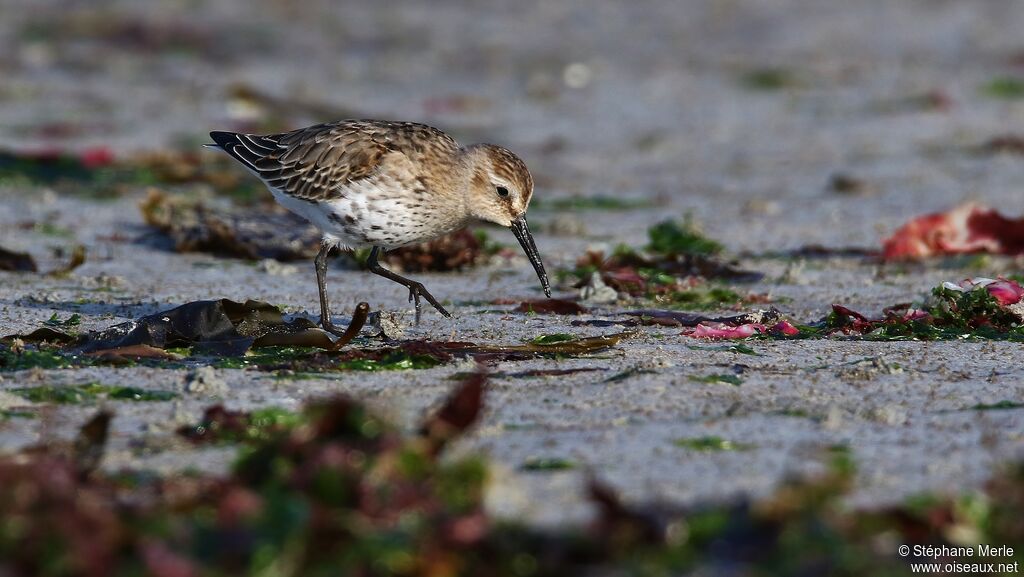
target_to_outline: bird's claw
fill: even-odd
[[[414,302],[415,312],[415,319],[416,325],[420,324],[422,309],[420,298],[421,294],[440,314],[447,318],[451,318],[451,314],[431,295],[421,283],[414,283],[409,286],[409,301]]]

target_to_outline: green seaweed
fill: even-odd
[[[576,286],[583,286],[595,273],[600,274],[602,281],[622,295],[644,298],[670,308],[688,310],[719,310],[750,302],[766,302],[764,298],[742,294],[717,282],[727,279],[746,281],[756,280],[764,275],[740,269],[719,256],[725,251],[723,245],[705,236],[694,223],[690,215],[686,215],[681,221],[665,220],[648,229],[648,243],[642,251],[625,245],[618,245],[608,257],[604,252],[590,251],[578,260],[574,268],[555,271],[555,276],[561,282],[573,281]]]
[[[740,343],[717,346],[686,345],[689,350],[713,351],[730,352],[754,356],[763,356],[747,344]]]
[[[294,429],[308,422],[308,414],[294,412],[278,407],[267,407],[249,412],[241,412],[229,411],[218,405],[207,409],[199,423],[183,427],[178,430],[178,434],[196,443],[212,443],[221,445],[234,444],[253,445],[263,443],[273,442]]]
[[[57,188],[62,192],[73,192],[95,199],[109,199],[117,196],[128,186],[152,186],[158,182],[147,169],[136,167],[107,165],[99,166],[91,166],[81,158],[69,154],[43,155],[22,155],[6,151],[0,151],[0,183],[18,186],[45,186]],[[53,232],[60,232],[55,227]],[[45,235],[47,231],[39,230]]]
[[[690,381],[701,383],[715,384],[719,383],[728,384],[736,386],[740,386],[743,382],[740,376],[728,374],[713,374],[700,376],[696,375],[691,375],[688,377]]]
[[[734,451],[743,451],[755,448],[753,444],[738,443],[715,436],[702,436],[700,437],[674,439],[673,444],[678,447],[701,452]]]
[[[354,358],[333,358],[304,347],[265,347],[250,352],[243,356],[219,359],[214,365],[219,368],[235,369],[256,368],[279,368],[293,370],[297,374],[312,374],[325,371],[374,371],[424,369],[437,366],[443,362],[428,354],[413,354],[397,349],[388,352],[379,358],[358,356]],[[288,376],[296,379],[295,375]]]
[[[251,349],[243,355],[235,357],[226,357],[218,359],[213,365],[218,368],[237,369],[283,364],[309,357],[315,350],[305,347],[271,346],[257,349]]]
[[[33,368],[52,369],[66,368],[72,366],[71,360],[54,351],[43,349],[26,349],[16,352],[5,346],[0,344],[0,370],[7,371],[15,371]]]
[[[792,71],[783,68],[775,67],[766,67],[747,71],[740,75],[739,80],[740,85],[748,90],[757,91],[775,91],[794,88],[800,85],[796,76]]]
[[[96,399],[95,395],[85,389],[73,385],[65,386],[43,385],[44,386],[19,388],[12,389],[11,392],[29,401],[36,402],[64,404],[78,404]]]
[[[1015,100],[1024,98],[1024,79],[1014,76],[1000,76],[993,79],[981,86],[981,92],[986,95],[992,98],[1004,100]]]
[[[81,315],[77,313],[72,314],[69,318],[62,320],[59,319],[57,313],[53,313],[49,319],[42,324],[52,327],[70,327],[79,326],[81,323]]]
[[[511,359],[520,355],[541,356],[555,356],[568,355],[573,356],[594,353],[608,348],[617,345],[620,340],[634,336],[636,333],[631,330],[607,335],[588,337],[579,337],[565,334],[547,335],[537,338],[546,338],[543,344],[532,342],[522,345],[487,345],[473,346],[463,350],[475,353],[509,355]]]
[[[155,391],[126,386],[114,387],[100,385],[96,385],[92,390],[99,396],[104,396],[111,399],[146,402],[151,401],[166,401],[178,398],[179,394],[169,391],[156,390]]]
[[[691,283],[656,268],[638,267],[631,270],[636,274],[636,281],[620,281],[615,289],[635,297],[640,297],[672,310],[704,311],[728,309],[752,301],[751,297],[742,294],[727,286],[712,282]],[[573,281],[577,283],[584,282],[594,273],[599,271],[596,266],[586,265],[570,270],[561,269],[555,273],[560,282]],[[621,258],[623,254],[624,247],[619,247],[618,254]]]
[[[496,241],[488,234],[486,230],[480,229],[475,229],[471,231],[478,242],[480,244],[481,250],[485,255],[492,256],[507,248],[507,245],[500,242]]]
[[[688,255],[711,256],[720,254],[724,248],[719,242],[708,238],[696,227],[691,215],[686,215],[681,222],[670,220],[663,221],[648,229],[649,243],[646,248],[652,253],[664,256]]]
[[[36,418],[36,414],[32,412],[28,411],[12,409],[0,409],[0,420],[5,420],[13,418],[33,419]]]
[[[435,367],[443,363],[431,355],[413,354],[399,351],[379,359],[354,359],[340,362],[337,366],[338,370],[365,371],[380,371],[426,369]]]
[[[223,369],[243,369],[253,367],[258,365],[250,360],[245,358],[243,355],[239,357],[228,357],[217,360],[212,366]]]
[[[932,290],[933,296],[939,301],[937,305],[930,308],[930,312],[934,319],[934,324],[943,328],[967,330],[992,327],[997,328],[1019,328],[1020,321],[1017,316],[1000,305],[998,301],[987,290],[981,289],[970,290],[963,292],[953,290],[941,285]]]
[[[74,234],[70,229],[62,227],[52,222],[37,222],[32,228],[33,231],[43,235],[64,238],[69,238],[74,236]]]
[[[49,186],[65,193],[73,193],[96,199],[111,199],[132,188],[155,187],[182,187],[204,185],[239,203],[251,203],[267,195],[265,188],[258,180],[243,178],[233,169],[228,159],[210,159],[194,153],[194,149],[141,155],[125,159],[116,159],[105,149],[96,149],[77,156],[68,152],[25,154],[0,150],[0,183],[27,186]],[[63,229],[54,228],[54,233],[64,237]]]
[[[815,415],[805,409],[795,408],[786,408],[777,411],[773,411],[771,414],[782,416],[798,418],[817,419]]]
[[[637,368],[631,368],[616,374],[604,380],[603,383],[611,383],[623,381],[638,375],[649,374],[656,374],[656,371],[651,369]]]
[[[626,198],[614,196],[598,195],[594,196],[578,196],[555,198],[535,198],[531,204],[531,209],[545,211],[584,211],[589,210],[612,211],[619,211],[643,209],[656,207],[657,203],[648,199],[638,198]]]
[[[542,335],[528,341],[530,344],[541,345],[548,345],[558,343],[572,342],[578,339],[575,335],[562,333],[552,334]]]
[[[576,468],[576,464],[569,460],[562,458],[552,457],[550,458],[529,458],[519,467],[521,471],[536,472],[546,472],[571,470]]]
[[[1024,408],[1024,403],[1007,400],[1003,400],[992,404],[977,404],[969,407],[969,410],[985,411],[992,410],[1007,410]]]
[[[272,378],[276,380],[287,381],[322,380],[341,380],[342,375],[333,373],[309,371],[311,372],[295,371],[288,369],[287,369],[272,372]]]
[[[665,294],[657,295],[653,300],[658,303],[666,305],[670,309],[694,311],[702,311],[719,310],[746,303],[749,299],[734,290],[725,287],[713,285],[703,285],[680,291],[672,291]]]
[[[282,429],[291,429],[305,422],[304,416],[300,413],[277,407],[268,407],[252,411],[249,415],[249,420],[245,438],[250,441],[263,441],[270,439],[270,431],[276,431]]]
[[[579,373],[602,372],[608,370],[603,367],[577,367],[579,368],[559,369],[530,369],[522,371],[511,372],[499,371],[489,373],[489,378],[494,379],[516,379],[533,378],[556,377]],[[471,371],[458,371],[448,376],[447,380],[461,381],[474,373]]]
[[[541,425],[537,423],[531,422],[526,422],[524,423],[502,423],[501,428],[506,431],[535,430],[541,427]]]
[[[23,155],[7,152],[0,152],[0,182],[8,182],[42,184],[51,184],[65,180],[88,181],[95,177],[95,171],[86,166],[81,160],[70,155],[43,155],[35,156]]]
[[[105,399],[132,401],[165,401],[172,400],[178,397],[177,393],[166,391],[151,391],[133,387],[115,386],[109,386],[94,382],[74,385],[45,385],[34,387],[23,387],[11,389],[11,392],[32,402],[62,404],[80,404],[94,402],[98,400]]]

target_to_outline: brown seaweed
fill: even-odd
[[[254,260],[270,258],[281,261],[311,260],[319,250],[322,235],[312,224],[285,209],[272,205],[255,207],[217,204],[151,189],[140,207],[144,220],[170,239],[176,252],[198,252],[227,257]],[[429,241],[387,252],[380,258],[383,262],[407,272],[444,272],[461,270],[486,263],[497,250],[484,233],[462,229]],[[365,256],[360,252],[347,254],[349,259],[360,265]],[[187,174],[181,174],[178,178],[188,178]]]
[[[541,299],[521,302],[513,311],[514,312],[543,314],[572,315],[587,314],[589,310],[576,302],[563,299]]]
[[[141,206],[142,213],[146,222],[168,236],[174,244],[174,249],[179,252],[204,252],[222,256],[255,260],[269,258],[281,261],[310,260],[319,249],[321,235],[314,226],[294,214],[281,209],[246,209],[241,207],[221,208],[201,202],[168,195],[153,188]]]
[[[21,272],[39,272],[35,259],[30,254],[11,251],[0,247],[0,271]],[[86,262],[86,248],[82,245],[74,245],[72,249],[68,262],[51,271],[45,273],[50,276],[62,276],[69,273]]]
[[[577,356],[604,351],[616,345],[621,339],[633,336],[634,332],[621,332],[603,336],[580,338],[569,335],[554,342],[535,341],[520,345],[481,345],[471,342],[414,340],[401,342],[389,347],[348,349],[341,351],[319,351],[284,359],[280,356],[272,356],[266,359],[246,357],[253,365],[263,370],[297,373],[319,373],[327,371],[352,370],[374,371],[379,370],[397,370],[432,367],[451,362],[454,358],[470,358],[485,364],[507,361],[513,361],[552,356]]]
[[[655,310],[651,309],[628,311],[621,313],[624,315],[638,318],[639,324],[675,327],[695,327],[702,323],[720,323],[731,326],[737,326],[754,323],[763,324],[774,324],[782,319],[782,313],[773,307],[767,310],[721,317],[712,317],[694,313],[666,310]]]
[[[352,321],[342,338],[335,340],[308,319],[298,318],[286,323],[279,309],[268,303],[252,300],[241,303],[227,299],[196,301],[97,331],[74,335],[48,327],[41,328],[24,335],[7,335],[3,341],[19,340],[35,343],[60,343],[66,346],[66,351],[73,354],[85,354],[99,359],[117,362],[138,358],[178,359],[176,355],[166,353],[166,349],[190,347],[194,353],[225,357],[240,356],[253,347],[288,346],[314,347],[329,350],[337,350],[352,340],[365,323],[369,310],[367,303],[357,305]]]
[[[386,263],[407,272],[436,272],[459,271],[486,263],[493,251],[488,243],[486,235],[465,229],[457,231],[420,244],[400,248],[386,253],[382,258]]]

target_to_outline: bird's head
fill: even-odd
[[[546,295],[550,296],[549,282],[535,243],[526,221],[526,214],[533,192],[533,179],[524,162],[512,152],[502,147],[489,144],[477,144],[465,150],[469,163],[469,184],[467,194],[467,206],[470,214],[475,218],[510,228],[520,243],[536,271]]]

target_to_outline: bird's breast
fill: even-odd
[[[426,241],[453,231],[465,225],[467,221],[461,202],[454,202],[452,197],[436,194],[426,188],[418,188],[395,178],[380,177],[358,181],[338,188],[337,198],[317,202],[328,226],[320,226],[324,233],[336,237],[347,246],[379,246],[390,249]]]

